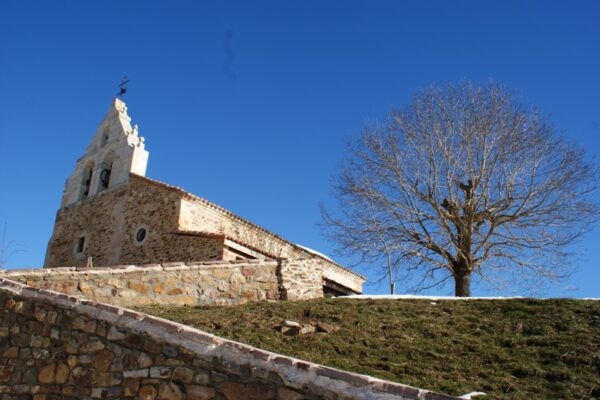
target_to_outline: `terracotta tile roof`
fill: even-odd
[[[325,257],[308,251],[302,247],[294,243],[289,241],[278,235],[237,215],[230,211],[220,206],[205,199],[195,195],[187,191],[182,188],[143,176],[132,173],[129,173],[131,177],[140,181],[149,183],[177,193],[184,197],[198,202],[210,208],[214,209],[243,224],[251,227],[286,245],[293,247],[294,249],[311,257],[316,257],[321,259],[332,265],[366,281],[366,277]],[[228,239],[245,246],[251,249],[266,255],[264,251],[253,247],[241,242],[237,239],[226,237]],[[184,234],[208,234],[207,232],[193,231],[178,231]]]

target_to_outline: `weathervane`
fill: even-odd
[[[119,93],[117,93],[117,97],[122,98],[126,94],[127,90],[126,84],[130,81],[126,78],[128,77],[124,77],[119,85]]]

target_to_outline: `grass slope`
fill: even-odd
[[[199,328],[217,335],[302,359],[454,395],[480,390],[490,394],[486,399],[583,399],[600,397],[600,301],[550,300],[492,300],[446,301],[408,300],[359,300],[324,299],[299,302],[255,303],[232,307],[174,307],[156,306],[144,307],[142,311]],[[286,319],[307,323],[320,321],[336,325],[340,329],[332,334],[313,334],[297,337],[285,336],[273,329]]]

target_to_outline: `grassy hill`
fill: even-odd
[[[299,302],[255,303],[232,307],[174,307],[156,306],[144,307],[142,311],[199,328],[221,336],[269,350],[327,365],[454,395],[480,390],[490,394],[486,399],[579,399],[600,398],[600,301],[550,300],[476,300],[464,301],[323,299]],[[324,322],[340,328],[332,334],[316,333],[299,336],[286,336],[274,329],[286,319],[304,323]]]

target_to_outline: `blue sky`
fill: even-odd
[[[405,105],[420,87],[466,79],[483,82],[493,79],[511,87],[546,112],[569,139],[585,147],[590,155],[600,153],[600,3],[591,1],[558,2],[544,1],[374,1],[170,2],[142,1],[36,2],[3,0],[0,5],[0,224],[7,224],[7,235],[24,249],[9,259],[8,268],[41,266],[66,178],[70,175],[76,159],[81,156],[117,90],[117,85],[124,74],[132,80],[126,100],[134,123],[138,123],[150,154],[147,176],[186,188],[298,243],[331,253],[334,246],[320,236],[318,202],[330,200],[330,178],[340,165],[346,140],[357,135],[364,122],[383,118],[390,107]],[[549,296],[600,297],[600,227],[579,244],[583,252],[577,273],[568,281],[551,287],[544,293]],[[482,286],[475,286],[474,295],[498,294]],[[370,283],[367,292],[384,292],[387,286]],[[450,285],[430,293],[449,294],[454,289]],[[376,276],[368,270],[361,269],[374,281]]]

